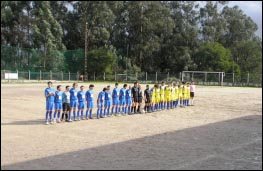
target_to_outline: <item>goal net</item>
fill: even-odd
[[[202,71],[182,71],[182,76],[181,80],[184,81],[193,81],[197,84],[204,85],[219,85],[223,86],[223,82],[225,74],[224,72],[220,72]]]

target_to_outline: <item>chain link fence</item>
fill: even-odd
[[[138,81],[144,83],[159,83],[163,81],[181,81],[183,78],[183,81],[194,81],[198,85],[221,85],[222,75],[218,74],[205,74],[203,73],[185,74],[182,79],[182,73],[172,73],[174,74],[166,73],[159,73],[161,72],[151,73],[144,72],[138,73],[108,73],[104,72],[100,73],[94,73],[88,73],[86,81],[103,81],[108,82],[106,81],[123,82],[131,82]],[[41,81],[51,80],[64,81],[83,81],[84,76],[79,73],[63,72],[56,72],[48,71],[50,72],[34,71],[19,71],[1,70],[1,82],[16,82]],[[238,75],[234,73],[224,73],[223,80],[223,86],[245,86],[262,87],[262,74],[256,73],[243,73]]]

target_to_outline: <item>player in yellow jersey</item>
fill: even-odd
[[[175,97],[176,99],[175,85],[174,84],[176,83],[172,82],[171,85],[171,99],[172,109],[175,108],[175,99],[176,101]]]
[[[174,83],[175,99],[175,102],[174,107],[177,108],[178,107],[179,95],[179,88],[177,84],[178,83]]]
[[[186,105],[187,95],[187,88],[185,82],[183,82],[183,84],[181,85],[183,85],[182,89],[183,103],[183,107],[187,106]]]
[[[179,96],[180,107],[183,107],[183,87],[182,83],[179,83],[178,86],[179,93],[178,96],[179,94],[178,98]]]
[[[155,111],[156,99],[156,89],[157,85],[153,85],[155,86],[151,89],[152,93],[151,92],[152,97],[151,100],[152,98],[151,105],[151,111],[154,112]]]
[[[189,102],[190,98],[190,84],[191,83],[187,82],[187,86],[186,87],[187,91],[186,98],[186,105],[189,106],[190,106]]]
[[[162,83],[160,87],[160,104],[159,108],[162,110],[166,109],[165,108],[165,90],[164,92],[166,85],[165,87],[165,83],[163,80]]]
[[[171,90],[172,86],[171,88],[171,83],[167,83],[169,84],[165,87],[165,97],[166,105],[168,110],[171,109],[172,105],[171,107]]]
[[[156,94],[155,92],[156,98],[155,96],[156,100],[156,110],[159,111],[160,109],[160,85],[157,85],[156,90]]]

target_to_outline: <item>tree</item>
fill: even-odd
[[[62,50],[65,48],[62,42],[62,35],[63,35],[61,26],[60,25],[55,19],[50,9],[50,2],[46,1],[35,1],[33,5],[34,9],[33,10],[34,17],[33,32],[33,39],[35,48],[39,48],[43,49],[44,53],[43,65],[44,69],[52,69],[50,68],[46,68],[47,54],[48,50]]]
[[[232,57],[231,51],[225,48],[219,43],[215,42],[216,43],[204,43],[197,52],[194,56],[194,61],[197,65],[197,69],[203,71],[207,71],[205,70],[212,71],[218,71],[231,72],[232,70],[232,61],[231,57]]]

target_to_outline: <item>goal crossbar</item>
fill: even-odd
[[[225,75],[225,72],[220,72],[206,71],[182,71],[182,76],[181,80],[184,81],[184,73],[193,73],[191,74],[197,73],[201,73],[206,75],[209,74],[219,74],[219,79],[218,79],[220,83],[221,86],[223,86],[223,79]]]

